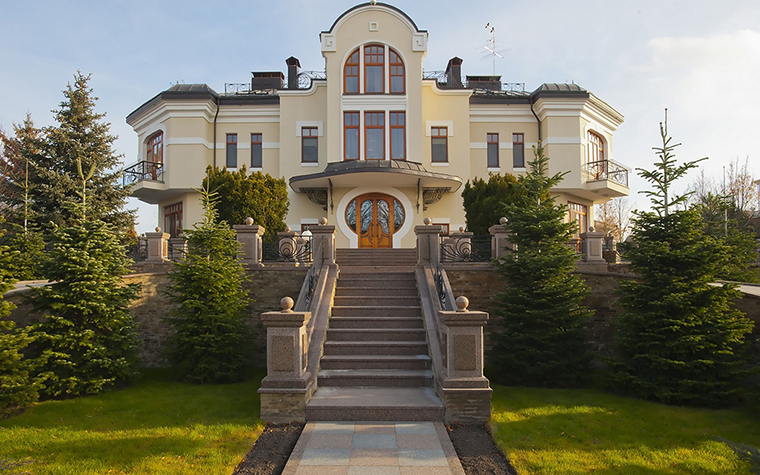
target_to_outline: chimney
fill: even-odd
[[[446,76],[446,83],[447,87],[452,88],[461,88],[463,87],[461,79],[461,66],[463,59],[455,57],[450,59],[445,72]]]
[[[288,66],[287,80],[288,89],[298,89],[298,78],[300,66],[300,63],[298,59],[292,56],[285,60]]]

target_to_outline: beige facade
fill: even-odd
[[[227,86],[222,94],[203,84],[177,85],[149,100],[126,118],[140,138],[139,163],[127,169],[126,178],[135,183],[133,195],[146,202],[160,205],[158,225],[174,235],[202,218],[197,189],[207,166],[245,167],[289,180],[290,209],[286,222],[297,231],[325,216],[337,227],[337,247],[415,247],[414,227],[428,217],[453,231],[466,224],[460,190],[466,181],[493,173],[523,174],[532,155],[531,147],[541,141],[550,159],[550,172],[569,172],[556,191],[560,202],[569,204],[584,231],[593,220],[593,204],[628,194],[627,171],[613,160],[613,134],[624,118],[614,109],[578,85],[546,84],[529,93],[522,87],[505,87],[497,76],[461,78],[461,59],[452,58],[445,73],[436,75],[422,72],[428,37],[405,13],[389,5],[364,3],[345,12],[319,37],[326,70],[318,75],[301,73],[296,58],[288,58],[287,82],[283,73],[255,73],[250,85]]]

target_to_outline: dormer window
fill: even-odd
[[[349,94],[367,93],[372,94],[381,94],[386,93],[401,94],[405,93],[405,65],[400,55],[394,50],[385,45],[371,44],[356,49],[348,57],[344,66],[344,93]]]

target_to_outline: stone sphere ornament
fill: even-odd
[[[428,217],[425,217],[423,221],[425,225],[431,225],[432,223],[432,219]]]
[[[245,220],[245,224],[249,226],[253,225],[253,221],[254,222],[252,217],[247,217]]]
[[[160,233],[162,232],[162,228],[160,227],[156,227],[155,230],[156,233]]]
[[[294,306],[294,302],[292,298],[288,296],[285,297],[280,300],[281,309],[282,307],[282,312],[287,313],[292,313],[292,307]]]
[[[460,296],[455,299],[457,300],[456,301],[457,311],[462,312],[467,312],[468,310],[467,308],[469,304],[469,299],[464,296]]]
[[[506,225],[507,221],[508,221],[506,217],[501,217],[499,221],[500,224],[502,225]]]
[[[326,225],[328,223],[328,219],[325,217],[321,217],[319,220],[319,224],[322,225]]]

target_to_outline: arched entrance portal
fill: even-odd
[[[398,199],[386,194],[378,193],[367,193],[357,197],[350,202],[346,209],[346,222],[350,229],[358,235],[358,248],[391,248],[393,242],[392,235],[400,229],[404,222],[405,216],[404,208]]]

